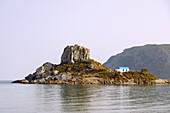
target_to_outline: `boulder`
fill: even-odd
[[[43,66],[42,66],[38,68],[37,67],[35,74],[38,75],[39,75],[45,72],[45,71]]]
[[[24,78],[29,81],[34,80],[32,79],[36,76],[33,74],[30,74]]]
[[[47,73],[43,73],[41,76],[41,78],[46,78],[52,75],[49,75],[52,73],[50,72],[45,72]]]
[[[29,81],[24,79],[20,82],[25,83],[29,83]]]
[[[68,64],[72,64],[72,63],[86,59],[89,59],[90,57],[90,50],[82,46],[75,45],[73,46],[68,46],[65,48],[61,58],[61,63],[64,64],[62,63]]]
[[[55,70],[53,71],[54,75],[58,74],[60,72],[57,70]]]
[[[55,66],[51,63],[49,62],[45,62],[47,63],[44,63],[42,67],[43,67],[44,71],[47,72],[53,69],[54,67]]]
[[[43,64],[44,65],[36,69],[36,73],[35,71],[34,75],[41,75],[41,74],[49,71],[53,69],[54,67],[54,65],[52,63],[48,62],[47,62]]]
[[[54,80],[69,80],[73,77],[68,73],[60,73],[60,74],[52,78]]]
[[[92,64],[88,65],[88,67],[89,69],[93,69],[94,68],[94,64]]]
[[[41,79],[39,79],[38,82],[42,82],[47,81],[43,78]]]

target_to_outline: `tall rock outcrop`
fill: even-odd
[[[64,63],[69,64],[79,61],[86,59],[89,59],[90,57],[90,50],[82,46],[80,46],[76,44],[77,45],[72,46],[68,46],[65,48],[61,58],[61,63],[63,64]]]

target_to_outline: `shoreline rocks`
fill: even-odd
[[[84,78],[83,80],[81,79],[74,79],[76,78],[70,79],[57,80],[53,79],[55,80],[45,81],[46,80],[42,81],[38,81],[30,82],[27,80],[18,80],[11,82],[14,83],[30,84],[77,84],[86,85],[90,84],[103,85],[157,85],[170,84],[170,80],[168,79],[162,79],[154,80],[147,84],[141,84],[130,81],[131,82],[127,81],[129,82],[118,81],[110,80],[105,80],[101,78],[95,77],[90,77],[88,78]]]

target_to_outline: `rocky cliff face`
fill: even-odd
[[[87,59],[91,58],[90,57],[90,50],[82,46],[75,45],[73,46],[68,46],[65,48],[61,58],[61,63],[64,64],[62,63],[67,64],[71,64],[75,62]]]
[[[129,68],[133,71],[139,70],[139,72],[141,68],[148,68],[150,73],[152,73],[158,77],[159,78],[170,78],[170,44],[165,44],[167,45],[149,45],[134,47],[127,49],[126,49],[121,53],[114,56],[111,56],[105,64],[104,62],[104,65],[113,70],[120,66],[124,66],[131,67]]]

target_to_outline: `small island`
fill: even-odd
[[[122,84],[135,85],[144,85],[163,84],[169,84],[170,80],[164,79],[158,79],[155,75],[146,72],[149,71],[145,68],[141,69],[141,72],[137,71],[133,72],[132,71],[124,72],[120,72],[116,70],[113,71],[100,63],[92,59],[90,59],[90,51],[89,49],[82,46],[80,46],[76,44],[76,45],[72,46],[68,46],[65,48],[61,58],[61,63],[57,65],[58,64],[53,64],[49,62],[44,63],[41,67],[37,68],[36,72],[25,77],[25,79],[13,81],[12,83],[34,84],[109,84],[118,85]]]

